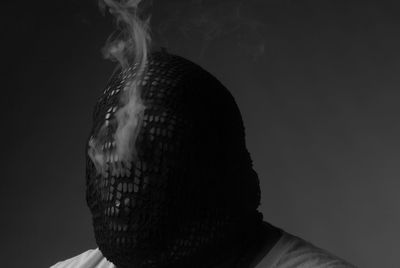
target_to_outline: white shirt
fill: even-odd
[[[284,232],[282,236],[274,246],[262,259],[254,268],[356,268],[356,267],[325,251],[300,238]],[[84,252],[67,260],[59,262],[49,268],[117,268],[111,262],[107,261],[98,248],[95,248]]]

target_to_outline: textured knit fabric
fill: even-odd
[[[310,243],[302,239],[284,232],[282,236],[272,249],[262,259],[255,267],[242,267],[245,268],[356,268],[356,267],[322,249],[316,247]],[[98,248],[89,250],[70,259],[57,263],[49,268],[116,268],[113,264],[105,259]]]
[[[96,242],[103,255],[120,268],[139,267],[143,268],[174,267],[202,268],[210,266],[203,261],[224,262],[228,256],[234,256],[246,249],[245,241],[262,221],[262,216],[257,210],[260,199],[260,192],[258,176],[252,167],[252,162],[245,145],[245,132],[240,112],[232,95],[216,78],[196,64],[188,60],[165,52],[150,53],[146,70],[138,79],[135,65],[125,70],[116,70],[96,103],[93,115],[93,125],[88,138],[86,160],[86,200],[91,212]],[[141,84],[141,95],[144,108],[141,122],[137,131],[128,130],[135,137],[132,158],[124,161],[118,153],[118,130],[124,121],[134,122],[136,117],[130,118],[125,108],[125,92],[130,92],[131,86]],[[121,122],[117,118],[124,118]]]

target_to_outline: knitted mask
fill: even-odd
[[[182,267],[213,267],[240,248],[242,238],[249,226],[262,220],[257,210],[260,200],[260,193],[258,179],[245,146],[244,129],[240,113],[232,96],[217,79],[197,65],[183,58],[163,52],[155,52],[149,55],[146,68],[139,80],[141,87],[140,95],[142,108],[136,124],[132,154],[128,160],[121,160],[116,153],[118,144],[115,139],[118,129],[117,114],[121,107],[120,94],[136,75],[134,66],[114,72],[105,90],[96,103],[93,118],[93,126],[87,142],[86,180],[87,184],[86,199],[91,212],[96,241],[103,255],[119,268]],[[102,161],[95,161],[94,150],[103,152]]]

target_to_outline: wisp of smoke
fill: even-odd
[[[158,1],[156,10],[157,9],[164,18],[154,28],[154,32],[159,39],[162,46],[168,47],[170,42],[183,38],[190,43],[193,39],[197,41],[196,46],[196,53],[199,59],[203,57],[214,41],[226,39],[232,41],[232,47],[236,47],[255,60],[263,56],[266,45],[265,35],[267,30],[267,25],[264,18],[255,15],[260,7],[260,1],[263,9],[267,1],[259,0],[170,0],[168,1]],[[170,12],[165,13],[161,11],[167,10]]]
[[[139,63],[139,70],[144,67],[147,59],[148,48],[151,41],[149,25],[150,17],[146,18],[141,18],[141,10],[139,5],[143,0],[100,0],[100,3],[103,8],[108,7],[110,13],[114,15],[119,31],[116,38],[112,34],[107,42],[103,50],[105,58],[118,61],[122,68],[128,68],[132,62]]]
[[[103,49],[103,53],[105,58],[118,62],[123,72],[134,65],[136,74],[131,81],[126,81],[124,90],[120,95],[120,107],[114,114],[113,122],[117,124],[117,129],[114,135],[113,150],[104,151],[105,133],[107,129],[107,120],[103,125],[96,137],[91,140],[89,154],[99,173],[105,174],[109,162],[111,173],[126,172],[126,170],[121,170],[121,162],[129,164],[136,156],[135,143],[140,128],[145,107],[141,98],[141,90],[139,81],[146,71],[147,58],[151,41],[150,32],[150,15],[146,18],[143,14],[145,4],[151,5],[153,0],[99,0],[100,7],[104,10],[108,10],[115,18],[117,29],[108,39]],[[169,0],[157,2],[161,8],[164,19],[159,26],[158,31],[162,38],[169,35],[181,34],[191,40],[194,33],[199,34],[201,39],[200,56],[204,53],[212,41],[222,36],[235,35],[245,41],[238,41],[238,45],[242,50],[250,52],[253,59],[257,59],[264,53],[265,43],[262,33],[265,25],[259,20],[244,15],[244,11],[256,0],[217,0],[213,1],[193,0],[181,0],[177,1]]]
[[[99,4],[103,10],[108,8],[109,12],[115,17],[118,31],[110,36],[103,49],[103,53],[105,58],[118,62],[123,72],[127,69],[133,66],[136,70],[136,75],[129,81],[125,81],[124,89],[120,96],[120,108],[115,112],[113,120],[117,123],[117,128],[114,134],[113,150],[104,150],[104,139],[102,139],[107,128],[108,123],[107,119],[97,135],[97,139],[91,139],[89,144],[90,148],[88,154],[95,165],[98,172],[107,177],[107,163],[110,163],[109,170],[114,174],[119,174],[130,171],[123,168],[130,165],[130,161],[136,156],[135,143],[141,124],[145,107],[141,98],[141,90],[139,81],[146,70],[148,52],[151,40],[149,30],[150,17],[146,18],[142,17],[140,4],[143,0],[100,0]],[[125,163],[124,167],[120,163]]]

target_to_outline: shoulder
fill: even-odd
[[[115,268],[115,266],[110,262],[106,260],[106,259],[98,248],[94,249],[91,249],[84,252],[80,254],[66,260],[58,262],[49,268]]]
[[[313,245],[313,244],[293,235],[284,232],[281,238],[270,252],[273,257],[267,267],[282,268],[355,268],[357,267],[336,256],[325,250]]]

